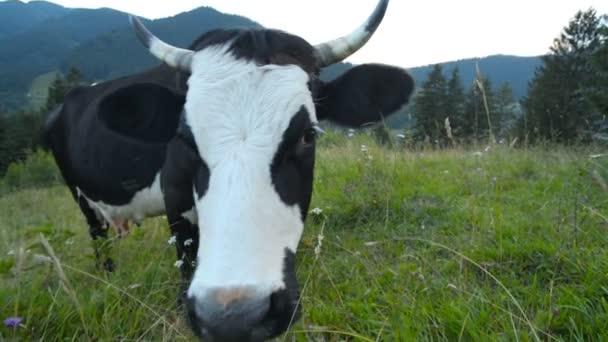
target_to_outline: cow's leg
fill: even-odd
[[[183,282],[189,282],[193,275],[196,264],[196,260],[199,236],[197,225],[191,223],[186,219],[182,218],[168,217],[171,233],[175,241],[177,255],[177,260],[175,264],[181,271]]]
[[[115,268],[113,260],[109,257],[110,247],[108,239],[108,231],[104,221],[100,219],[92,208],[90,207],[85,198],[76,194],[76,199],[85,218],[89,227],[89,232],[93,242],[93,246],[95,253],[97,267],[102,268],[109,272],[113,272]]]
[[[180,293],[180,302],[185,294],[188,285],[193,275],[196,265],[195,265],[199,243],[199,235],[193,193],[194,177],[200,165],[200,158],[194,150],[188,147],[182,139],[178,138],[172,141],[168,146],[167,155],[161,174],[161,184],[163,192],[166,213],[171,232],[176,244],[177,258],[176,264],[180,269],[182,277],[182,287]]]

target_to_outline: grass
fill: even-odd
[[[455,341],[488,340],[504,341],[571,340],[600,341],[608,339],[608,200],[608,158],[589,148],[541,147],[518,151],[499,146],[486,153],[463,149],[418,152],[380,148],[368,136],[359,135],[350,141],[334,136],[324,138],[318,151],[315,187],[311,208],[320,208],[323,212],[310,215],[299,249],[297,271],[302,291],[303,318],[279,339],[287,341]],[[150,219],[127,237],[114,241],[112,250],[118,270],[112,275],[94,269],[93,253],[83,218],[63,185],[46,188],[23,190],[0,198],[0,318],[23,316],[22,328],[0,327],[0,340],[187,340],[193,338],[176,306],[179,278],[173,246],[168,245],[169,233],[163,218]]]

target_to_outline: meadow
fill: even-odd
[[[377,145],[369,135],[361,134],[349,139],[333,134],[321,139],[317,154],[316,179],[311,210],[297,256],[297,272],[302,293],[303,315],[279,341],[608,341],[608,155],[600,148],[543,146],[515,149],[501,145],[443,150],[388,148]],[[22,187],[3,192],[0,198],[0,320],[21,316],[22,322],[14,327],[0,325],[0,340],[79,341],[83,340],[162,341],[188,340],[193,338],[176,303],[180,285],[174,247],[168,243],[170,235],[164,218],[148,219],[125,238],[113,239],[111,252],[118,268],[112,275],[95,269],[93,251],[84,220],[66,187],[58,183],[50,186]],[[20,172],[13,170],[14,184]],[[28,164],[21,166],[21,172],[27,172]]]

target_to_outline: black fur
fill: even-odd
[[[414,82],[412,77],[404,70],[396,67],[377,64],[365,64],[353,68],[333,81],[322,85],[319,91],[317,105],[317,117],[321,120],[326,119],[343,126],[354,127],[360,127],[375,123],[392,114],[408,103],[410,97],[414,89]]]
[[[273,159],[271,166],[271,175],[274,187],[283,202],[291,206],[297,204],[301,210],[302,220],[305,220],[308,207],[311,199],[313,182],[313,172],[315,160],[315,140],[303,142],[303,138],[312,128],[308,112],[303,106],[299,111],[292,119],[286,131],[284,132],[282,141]]]

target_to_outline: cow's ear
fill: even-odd
[[[322,120],[327,120],[340,125],[350,127],[360,127],[377,122],[401,109],[409,100],[414,88],[414,82],[411,76],[403,69],[391,66],[376,64],[364,64],[351,69],[337,79],[321,85],[316,101],[317,119]]]

